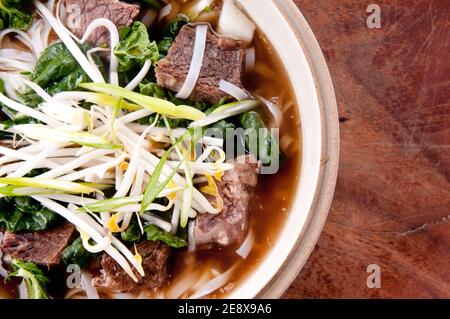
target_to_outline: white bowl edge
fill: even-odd
[[[262,290],[277,273],[292,251],[307,222],[314,199],[319,180],[320,172],[322,145],[322,127],[318,93],[312,72],[305,53],[294,32],[276,5],[270,0],[237,0],[266,36],[275,48],[283,63],[293,87],[298,104],[301,119],[302,143],[302,153],[300,177],[294,202],[288,218],[276,242],[271,250],[260,263],[239,285],[227,298],[253,298]]]

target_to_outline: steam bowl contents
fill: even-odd
[[[298,111],[287,75],[276,53],[262,32],[234,0],[155,0],[147,1],[89,0],[7,1],[0,8],[0,287],[0,296],[25,299],[66,298],[210,298],[227,296],[250,273],[269,250],[286,218],[296,191],[301,147]]]

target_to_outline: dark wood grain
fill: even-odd
[[[448,0],[386,0],[380,1],[344,0],[295,0],[298,6],[308,21],[317,37],[327,60],[335,87],[341,120],[341,164],[336,193],[329,218],[315,250],[301,274],[285,294],[286,298],[363,298],[370,297],[393,298],[450,298],[450,57],[450,6]],[[366,25],[366,7],[371,3],[377,3],[382,9],[382,29],[368,29]],[[368,289],[366,282],[367,276],[366,269],[369,264],[378,264],[381,268],[381,289]]]

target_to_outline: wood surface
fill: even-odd
[[[371,1],[353,0],[295,0],[319,41],[327,61],[334,83],[340,113],[341,145],[341,162],[335,197],[328,220],[316,248],[301,274],[286,293],[285,298],[450,298],[450,46],[450,2],[446,0],[375,0]],[[368,29],[366,8],[371,2],[381,7],[381,29]],[[367,266],[375,263],[381,268],[381,288],[369,289],[367,285]]]

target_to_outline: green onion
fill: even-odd
[[[203,119],[207,116],[204,113],[193,107],[184,105],[178,105],[178,106],[171,102],[166,100],[143,95],[111,84],[93,83],[84,83],[79,86],[91,91],[122,97],[150,110],[168,116],[196,121]]]
[[[129,204],[133,204],[137,203],[142,200],[142,196],[134,196],[130,197],[115,198],[104,200],[98,201],[84,205],[84,207],[78,209],[79,212],[92,212],[94,213],[109,212],[121,207],[125,206]]]
[[[115,121],[118,115],[120,110],[123,103],[123,99],[124,98],[120,97],[117,102],[114,109],[113,115],[110,126],[111,132],[111,136],[112,136],[115,143],[117,144],[119,143],[117,138],[115,134]]]
[[[117,98],[113,96],[107,94],[97,93],[90,93],[93,94],[93,95],[91,100],[97,104],[113,108],[115,108],[117,103]],[[121,107],[123,109],[130,111],[136,111],[142,109],[142,106],[137,105],[129,102],[123,101]]]
[[[45,189],[41,188],[26,187],[8,186],[3,186],[5,187],[0,187],[0,194],[5,196],[12,197],[17,197],[28,196],[37,195],[56,194],[60,194],[64,193],[62,191]]]
[[[78,183],[60,180],[52,179],[28,178],[24,177],[22,178],[0,178],[0,184],[3,184],[11,186],[26,187],[42,188],[56,190],[65,192],[69,193],[73,193],[88,194],[97,192],[102,193],[101,191],[93,187],[85,185]]]
[[[171,173],[160,185],[159,183],[159,179],[163,168],[171,151],[175,148],[178,143],[182,142],[183,138],[175,144],[164,153],[154,171],[145,189],[141,207],[141,213],[143,213],[146,209],[164,189],[171,180],[178,170],[181,164],[185,162],[187,158],[187,154],[183,159]]]
[[[185,161],[179,163],[179,166],[184,163],[184,168],[186,180],[186,186],[183,193],[183,198],[181,210],[180,215],[180,226],[184,229],[187,225],[189,217],[189,213],[192,205],[192,200],[194,188],[191,171]],[[194,137],[191,141],[191,143],[185,157],[187,158],[187,156],[195,146],[198,141],[201,137],[198,129],[194,129],[191,133]],[[163,117],[165,125],[168,130],[170,137],[173,143],[175,141],[170,124],[165,116]],[[182,154],[178,147],[176,143],[174,143],[175,150],[180,158]]]
[[[77,144],[94,148],[99,149],[117,149],[121,147],[111,143],[103,137],[98,136],[90,133],[84,132],[72,132],[64,131],[60,129],[52,129],[44,125],[38,124],[25,124],[21,125],[17,125],[12,128],[31,139],[38,140],[57,142],[62,143],[70,143]]]

